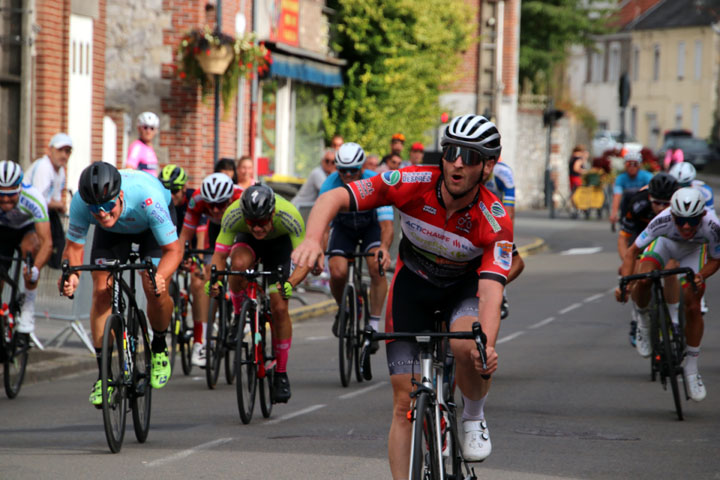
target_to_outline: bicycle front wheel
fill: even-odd
[[[338,328],[340,377],[342,386],[347,387],[350,381],[353,362],[354,349],[353,348],[355,327],[357,314],[356,303],[356,297],[354,287],[350,282],[345,287],[339,312]]]
[[[433,402],[428,393],[420,393],[416,398],[413,412],[412,437],[409,478],[412,480],[441,479],[440,465],[441,459],[441,453],[437,446],[437,433],[438,429]]]
[[[227,335],[224,357],[225,361],[225,377],[228,385],[232,385],[235,380],[236,372],[236,350],[239,319],[234,314],[234,310],[230,304],[226,310],[226,315]]]
[[[225,313],[227,306],[226,299],[223,296],[211,298],[206,334],[206,378],[207,384],[210,389],[214,389],[218,379],[221,361],[224,356],[224,347],[226,334]]]
[[[125,371],[126,366],[123,336],[123,319],[120,315],[112,314],[106,321],[102,344],[101,363],[102,407],[105,432],[109,448],[114,453],[118,453],[122,446],[125,430],[127,407],[127,387],[124,379],[130,373]]]
[[[2,324],[1,340],[2,344],[1,348],[4,353],[4,386],[7,397],[11,399],[15,398],[19,394],[24,377],[28,359],[29,339],[29,335],[16,332],[11,325],[9,315],[4,315],[0,320]],[[19,312],[14,312],[10,314],[15,318],[19,318]]]
[[[169,359],[171,370],[174,370],[175,358],[179,348],[178,336],[180,335],[180,331],[182,319],[180,315],[180,294],[178,286],[174,279],[172,280],[168,289],[173,302],[173,314],[168,328],[171,340],[168,347]]]
[[[357,302],[356,308],[358,317],[354,323],[353,334],[353,342],[355,373],[355,377],[358,383],[362,383],[363,379],[361,369],[361,350],[363,343],[363,332],[369,321],[369,305],[367,289],[366,285],[362,285],[362,291],[356,296]]]
[[[682,409],[682,400],[680,394],[678,375],[682,373],[682,368],[680,365],[680,359],[677,360],[673,346],[673,338],[670,326],[670,318],[666,304],[662,305],[659,311],[659,324],[661,337],[662,351],[662,370],[667,376],[670,383],[676,412],[678,419],[682,421],[684,419]]]
[[[133,424],[136,437],[139,443],[144,443],[148,436],[150,425],[151,403],[152,389],[150,384],[151,368],[151,349],[146,320],[144,312],[137,310],[135,314],[133,332],[131,336],[132,343],[130,351],[133,358],[133,377],[131,401]]]
[[[188,301],[185,296],[181,296],[180,303],[180,335],[178,336],[179,350],[181,358],[182,368],[184,375],[190,375],[192,368],[192,361],[191,363],[194,334],[194,324],[187,318]]]
[[[263,313],[260,317],[259,328],[259,334],[260,344],[256,347],[259,354],[257,359],[258,365],[258,373],[259,391],[261,411],[264,418],[269,418],[272,412],[273,384],[276,364],[275,353],[272,346],[272,326],[271,328],[272,317]]]
[[[255,318],[255,308],[252,300],[246,299],[243,304],[238,324],[237,344],[235,354],[235,369],[237,376],[236,388],[238,409],[241,420],[244,424],[248,424],[251,420],[253,413],[256,395],[257,382],[256,341],[252,326]]]

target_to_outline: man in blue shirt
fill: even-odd
[[[387,281],[380,275],[377,261],[378,253],[382,252],[383,269],[390,265],[389,248],[393,238],[393,207],[385,206],[370,211],[354,212],[340,212],[332,222],[328,242],[330,278],[330,289],[337,303],[341,305],[343,292],[347,279],[348,261],[342,254],[346,252],[353,252],[359,240],[362,240],[364,252],[375,254],[367,263],[371,279],[370,294],[370,324],[374,330],[378,331],[382,308],[387,292]],[[357,180],[370,178],[377,175],[377,171],[363,170],[366,155],[358,143],[349,142],[343,144],[337,151],[335,157],[336,171],[330,174],[320,188],[320,195],[332,189],[340,187]],[[338,316],[333,325],[333,333],[338,337]],[[373,351],[377,350],[377,345],[373,345]]]
[[[71,202],[67,242],[63,256],[73,266],[82,264],[85,240],[90,224],[96,225],[91,253],[91,264],[101,264],[107,260],[127,261],[132,244],[138,244],[140,257],[150,256],[157,266],[156,279],[157,289],[154,291],[148,272],[143,272],[142,281],[147,300],[147,315],[153,330],[151,386],[160,389],[167,384],[171,374],[165,335],[172,314],[173,304],[166,287],[169,280],[182,259],[182,249],[179,243],[175,223],[175,212],[170,193],[157,178],[139,171],[125,170],[121,173],[111,164],[96,161],[82,171],[77,191]],[[111,294],[107,280],[107,272],[93,271],[93,283],[92,304],[90,314],[92,336],[100,371],[100,357],[105,322],[111,311]],[[79,274],[73,273],[60,288],[65,296],[73,295],[79,284]],[[98,408],[102,405],[101,381],[97,380],[91,391],[90,402]]]
[[[620,174],[616,179],[613,191],[613,199],[609,221],[614,224],[618,221],[618,214],[621,201],[624,194],[633,194],[648,184],[652,177],[652,173],[646,170],[641,170],[640,165],[643,160],[639,151],[630,151],[625,154],[625,172]]]

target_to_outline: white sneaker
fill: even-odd
[[[705,303],[705,298],[704,294],[701,298],[701,312],[702,314],[706,314],[708,312],[708,308],[706,302]]]
[[[192,365],[202,368],[206,368],[206,352],[204,344],[198,343],[194,343],[192,352],[191,361]]]
[[[706,396],[706,390],[701,377],[698,373],[686,375],[685,380],[689,395],[692,400],[699,402],[703,400]]]
[[[638,353],[642,356],[646,358],[651,355],[651,350],[649,334],[649,328],[642,327],[638,324],[636,332],[636,349]]]
[[[492,449],[488,429],[485,420],[476,421],[468,420],[463,420],[464,439],[463,444],[463,455],[466,461],[475,462],[484,461],[490,454]]]
[[[17,320],[16,332],[20,333],[29,334],[34,332],[35,325],[34,316],[34,305],[30,304],[31,305],[25,304],[19,318],[15,320]]]

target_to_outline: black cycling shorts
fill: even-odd
[[[22,241],[27,234],[36,232],[34,223],[30,223],[27,225],[19,229],[15,229],[7,226],[0,226],[0,238],[2,238],[2,242],[0,242],[0,254],[1,256],[10,258],[14,256]],[[5,260],[1,260],[0,263],[6,270],[10,269],[12,262]]]
[[[363,253],[367,253],[370,249],[375,248],[380,246],[381,229],[377,221],[370,224],[365,229],[351,229],[341,224],[333,224],[329,237],[328,246],[329,256],[341,255],[348,252],[353,252],[360,239],[363,243]]]
[[[139,254],[141,260],[150,255],[156,265],[162,255],[162,250],[150,229],[144,231],[139,233],[130,234],[113,232],[105,230],[96,225],[91,252],[91,264],[101,264],[108,260],[118,260],[123,263],[127,262],[133,244],[139,245]],[[171,203],[168,208],[173,225],[177,223],[176,214],[174,206]]]
[[[233,248],[240,247],[248,248],[253,252],[255,263],[262,263],[264,271],[276,271],[279,265],[283,271],[283,276],[286,280],[290,274],[291,261],[290,256],[292,252],[292,243],[289,236],[285,235],[272,239],[257,240],[250,233],[239,233],[236,236]],[[274,274],[269,277],[269,283],[274,283],[281,280]]]

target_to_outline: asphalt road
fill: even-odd
[[[630,308],[616,303],[609,292],[615,286],[619,262],[607,221],[549,220],[539,212],[522,215],[517,227],[523,234],[544,237],[550,249],[526,259],[525,273],[509,288],[510,317],[503,322],[497,347],[501,362],[485,409],[493,443],[492,457],[476,467],[479,478],[504,479],[577,478],[585,479],[658,478],[720,479],[720,330],[713,318],[720,315],[720,279],[710,279],[707,298],[709,305],[700,366],[709,394],[702,403],[685,402],[686,421],[676,420],[671,393],[649,379],[649,361],[639,357],[626,340]],[[241,425],[237,411],[234,386],[222,385],[209,392],[199,371],[189,378],[177,373],[167,388],[153,393],[152,427],[146,444],[137,444],[130,424],[121,454],[112,456],[106,446],[100,413],[88,405],[87,398],[94,375],[88,374],[25,386],[17,400],[0,399],[0,478],[139,478],[267,478],[280,479],[389,478],[386,456],[391,397],[382,348],[374,360],[375,380],[342,389],[337,374],[337,343],[330,335],[330,315],[296,324],[289,370],[294,395],[288,405],[276,405],[270,420],[262,419],[258,408],[250,425]]]

